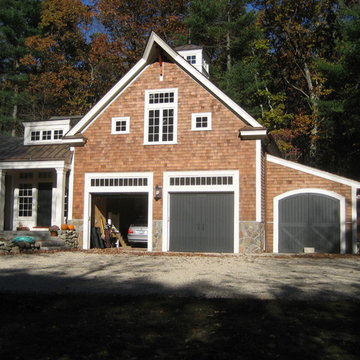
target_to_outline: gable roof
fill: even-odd
[[[254,127],[263,127],[256,120],[224,93],[187,61],[176,51],[172,48],[154,32],[152,32],[147,43],[145,50],[141,59],[121,78],[119,82],[114,85],[103,97],[97,104],[93,106],[89,112],[68,132],[64,138],[73,136],[80,132],[84,131],[112,102],[115,98],[125,90],[147,66],[155,61],[160,51],[164,53],[168,59],[174,62],[202,86],[240,118],[249,126]]]

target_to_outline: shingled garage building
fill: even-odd
[[[201,47],[191,45],[173,49],[152,32],[141,60],[82,118],[53,118],[43,122],[25,123],[24,139],[6,138],[0,144],[0,227],[6,230],[15,229],[20,223],[32,229],[62,223],[66,220],[77,223],[83,249],[92,247],[91,230],[99,224],[98,217],[112,220],[124,235],[129,224],[137,218],[142,218],[148,229],[147,250],[154,251],[226,252],[230,253],[267,251],[272,252],[297,253],[309,248],[316,252],[357,253],[357,197],[359,182],[282,159],[266,129],[213,84],[209,79],[209,60]]]

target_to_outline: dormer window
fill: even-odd
[[[194,65],[195,63],[196,65],[196,55],[188,55],[190,56],[186,56],[186,59],[189,63]]]
[[[64,135],[69,131],[70,127],[70,119],[56,119],[52,120],[35,122],[24,122],[24,145],[38,145],[53,144],[60,143]]]
[[[31,141],[39,141],[40,139],[40,131],[32,131],[31,134]]]
[[[43,131],[42,134],[42,140],[51,140],[51,133],[53,132],[49,131]]]
[[[209,77],[209,63],[210,59],[203,47],[191,44],[186,44],[188,45],[179,46],[174,49],[188,62],[192,65],[200,72],[207,77]]]
[[[63,134],[63,130],[54,130],[54,138],[55,140],[60,139],[62,138]]]

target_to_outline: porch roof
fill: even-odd
[[[38,145],[23,145],[23,138],[17,137],[12,137],[0,136],[0,162],[29,161],[37,161],[70,160],[71,156],[70,146],[66,144]]]

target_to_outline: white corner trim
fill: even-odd
[[[267,161],[290,168],[306,173],[316,176],[321,177],[325,179],[343,184],[348,186],[360,188],[360,182],[353,180],[337,175],[321,170],[308,166],[297,163],[287,160],[276,157],[272,155],[267,154],[266,157]]]
[[[273,200],[273,252],[278,254],[279,250],[279,204],[280,200],[290,196],[300,194],[311,193],[320,194],[332,197],[340,201],[340,253],[344,254],[346,249],[345,236],[346,230],[345,221],[346,217],[345,208],[345,197],[334,192],[322,189],[312,188],[304,188],[286,192],[277,196]]]
[[[262,219],[262,170],[261,157],[262,153],[261,144],[261,140],[256,140],[256,221],[261,223]]]
[[[74,182],[74,177],[75,157],[75,152],[73,148],[71,149],[72,153],[72,158],[70,171],[68,189],[68,219],[72,219],[73,218],[72,214],[73,212],[73,208]]]
[[[357,219],[359,214],[357,212],[357,188],[353,186],[352,191],[352,251],[353,255],[358,253],[357,239]]]

